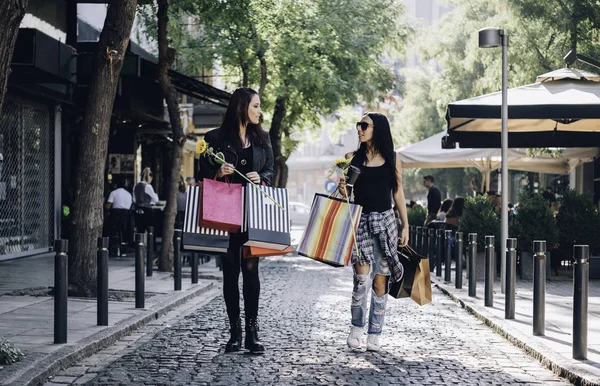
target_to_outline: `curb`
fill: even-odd
[[[64,347],[46,356],[32,355],[27,362],[27,356],[24,361],[27,365],[20,369],[15,370],[15,374],[9,376],[9,378],[2,381],[1,385],[18,386],[35,386],[42,383],[59,370],[72,366],[80,360],[93,354],[111,345],[120,339],[163,315],[194,297],[201,295],[213,289],[214,283],[210,282],[203,286],[190,291],[184,294],[168,295],[151,309],[144,309],[141,314],[132,316],[119,322],[112,326],[79,341],[70,346]]]
[[[520,338],[500,325],[467,304],[436,281],[433,285],[447,296],[460,305],[461,307],[481,321],[496,333],[504,338],[512,344],[526,352],[530,356],[537,360],[546,368],[550,370],[555,374],[567,380],[577,386],[600,386],[600,380],[595,380],[589,379],[569,366],[560,363],[565,358],[551,358],[548,354],[544,354],[539,347],[534,347],[525,340]]]

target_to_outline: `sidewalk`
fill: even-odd
[[[21,386],[38,383],[60,368],[69,366],[86,356],[96,352],[190,299],[210,291],[210,295],[216,293],[217,281],[222,277],[213,260],[199,267],[200,283],[192,285],[189,265],[184,265],[182,291],[174,291],[173,274],[154,271],[153,276],[145,278],[145,309],[135,309],[135,272],[133,256],[109,259],[109,326],[96,326],[96,299],[68,298],[68,344],[53,344],[54,326],[53,311],[54,299],[47,295],[48,287],[53,287],[54,276],[53,255],[0,262],[0,336],[4,336],[26,355],[20,362],[0,368],[0,384]]]
[[[456,301],[463,307],[512,343],[523,349],[552,371],[578,385],[600,385],[600,281],[594,280],[589,282],[588,347],[588,359],[582,361],[572,359],[572,322],[573,286],[572,271],[560,271],[561,276],[547,279],[545,315],[545,336],[533,336],[533,281],[517,280],[515,315],[515,320],[505,320],[505,296],[501,292],[500,280],[497,278],[494,285],[494,300],[493,307],[484,307],[484,281],[477,281],[477,297],[468,297],[468,281],[465,273],[462,289],[455,289],[455,272],[453,266],[451,283],[445,283],[443,277],[436,277],[432,271],[432,283]]]

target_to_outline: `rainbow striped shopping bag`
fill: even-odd
[[[298,247],[298,254],[337,267],[348,266],[354,245],[354,238],[362,210],[361,206],[349,203],[339,198],[334,198],[321,194],[315,194],[308,223]]]

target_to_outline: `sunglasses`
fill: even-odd
[[[370,125],[370,123],[366,122],[357,122],[356,124],[356,128],[359,129],[359,128],[363,131],[367,130]]]

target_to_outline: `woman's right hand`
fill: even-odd
[[[345,198],[347,195],[347,189],[346,178],[347,178],[345,175],[341,177],[338,185],[338,192]]]
[[[227,175],[230,175],[234,173],[234,168],[232,164],[227,163],[223,163],[217,172],[217,176],[218,178],[222,178]]]

